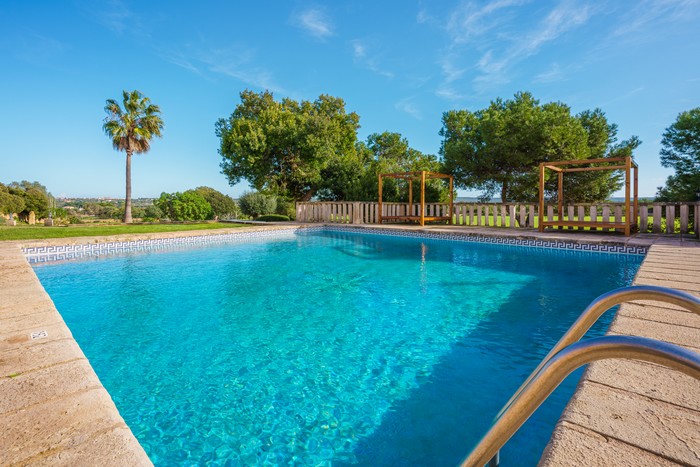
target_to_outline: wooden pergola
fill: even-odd
[[[453,196],[453,177],[452,175],[426,171],[418,171],[414,172],[390,173],[379,174],[378,179],[378,224],[386,220],[418,221],[421,226],[424,226],[426,221],[447,221],[450,225],[452,222],[454,209]],[[382,206],[383,205],[382,192],[383,178],[403,179],[408,181],[408,201],[406,204],[406,215],[397,215],[387,216],[383,215]],[[449,179],[449,189],[450,193],[449,210],[449,216],[426,216],[425,203],[425,182],[429,179]],[[419,215],[413,215],[413,180],[419,179],[421,191]]]
[[[629,236],[633,230],[637,230],[638,204],[638,166],[629,155],[625,157],[563,161],[539,163],[539,231],[543,232],[545,227],[575,227],[610,228],[623,230],[625,235]],[[564,200],[563,185],[563,173],[593,171],[601,170],[625,170],[625,209],[624,222],[611,222],[608,218],[599,223],[596,219],[591,221],[563,219],[563,204]],[[545,172],[548,168],[558,174],[558,219],[544,221],[544,211],[545,207],[544,194],[544,184]],[[630,178],[633,169],[633,201],[631,201],[631,187]],[[618,163],[614,165],[597,165],[591,166],[591,164],[608,164],[611,163]]]

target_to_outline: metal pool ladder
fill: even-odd
[[[598,360],[613,358],[635,359],[662,365],[681,372],[700,380],[700,354],[676,345],[648,338],[627,336],[606,336],[578,342],[602,314],[614,306],[633,300],[652,300],[677,305],[700,316],[700,299],[688,293],[668,288],[653,286],[630,286],[611,291],[596,298],[584,311],[500,411],[490,429],[468,456],[462,462],[462,467],[499,467],[499,451],[502,447],[567,376],[579,367]]]

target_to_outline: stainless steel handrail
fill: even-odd
[[[652,300],[676,305],[700,315],[700,299],[688,293],[668,288],[656,286],[641,285],[619,288],[601,295],[593,300],[528,377],[499,412],[494,420],[496,420],[511,406],[514,401],[552,357],[571,344],[580,340],[602,315],[612,307],[634,300]],[[495,455],[488,463],[489,467],[499,467],[499,455],[498,450]]]
[[[486,434],[468,456],[462,462],[462,467],[481,467],[495,457],[499,450],[512,436],[561,382],[573,371],[582,366],[598,360],[613,358],[635,359],[667,366],[700,380],[700,355],[677,345],[642,337],[620,336],[605,336],[571,344],[548,360],[494,423]]]
[[[616,289],[601,295],[592,301],[579,317],[565,333],[500,411],[496,418],[505,411],[519,394],[546,363],[551,358],[561,350],[571,344],[580,340],[585,334],[607,310],[623,303],[635,300],[652,300],[677,305],[694,313],[700,315],[700,298],[685,292],[663,287],[642,285],[640,286],[630,286]]]

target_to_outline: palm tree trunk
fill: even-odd
[[[131,160],[133,152],[134,151],[128,150],[126,152],[126,191],[125,204],[124,223],[132,223],[131,204]]]

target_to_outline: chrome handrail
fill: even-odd
[[[700,354],[694,352],[677,345],[648,338],[625,336],[605,336],[571,344],[559,352],[546,362],[493,424],[486,434],[468,456],[461,462],[461,467],[481,467],[496,456],[499,450],[512,436],[561,382],[572,372],[582,366],[595,361],[612,358],[636,359],[666,366],[700,380]]]
[[[571,344],[580,340],[605,312],[615,306],[634,300],[652,300],[676,305],[700,315],[700,299],[691,294],[677,290],[658,286],[642,285],[638,286],[629,286],[616,289],[601,295],[593,300],[528,377],[499,412],[494,420],[496,420],[511,406],[514,401],[552,357]],[[489,467],[499,467],[499,455],[497,451],[495,455],[488,463]]]
[[[592,301],[579,317],[565,333],[499,412],[496,419],[508,408],[513,401],[545,364],[550,359],[561,350],[571,344],[580,340],[585,334],[607,310],[623,303],[635,300],[652,300],[677,305],[694,313],[700,315],[700,298],[688,293],[673,289],[656,286],[643,285],[639,286],[630,286],[616,289],[601,295]]]

